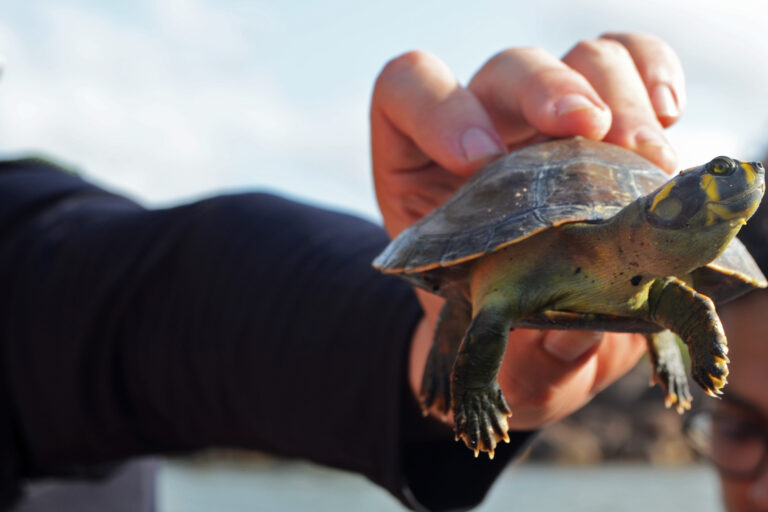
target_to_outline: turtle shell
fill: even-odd
[[[401,274],[411,282],[428,289],[435,289],[434,281],[447,273],[430,271],[460,265],[545,230],[569,222],[598,222],[609,218],[635,199],[649,194],[665,184],[671,178],[655,165],[631,151],[612,144],[576,137],[535,144],[509,154],[493,162],[480,171],[455,193],[452,198],[400,234],[374,261],[373,265],[384,273]],[[728,249],[703,272],[704,290],[696,284],[700,292],[730,299],[756,286],[765,286],[765,279],[746,249],[735,238]]]

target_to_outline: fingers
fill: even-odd
[[[385,66],[376,83],[371,109],[372,153],[376,191],[387,229],[392,237],[448,199],[466,178],[499,154],[542,139],[575,135],[612,142],[636,151],[669,172],[676,167],[676,156],[664,136],[663,128],[677,120],[685,100],[682,69],[673,51],[664,43],[653,36],[641,34],[609,34],[597,40],[580,43],[561,61],[541,50],[532,48],[507,50],[491,58],[473,78],[467,88],[462,87],[444,63],[427,52],[410,52],[394,59]]]
[[[685,106],[686,100],[685,80],[682,65],[674,50],[666,43],[658,37],[648,34],[637,33],[629,34],[607,33],[600,38],[614,40],[622,44],[631,54],[636,67],[644,83],[654,109],[659,120],[664,127],[669,126],[678,120]]]
[[[550,331],[544,338],[542,345],[545,351],[560,361],[567,363],[572,363],[594,349],[603,339],[604,333],[597,331],[587,331],[583,332],[575,331]]]
[[[484,108],[473,94],[461,87],[446,65],[436,57],[424,52],[411,52],[391,60],[381,72],[374,88],[371,110],[371,141],[375,188],[387,230],[392,238],[450,197],[466,178],[496,156],[504,152],[503,143]]]
[[[582,135],[589,138],[600,139],[606,134],[611,124],[611,113],[607,106],[586,79],[559,60],[542,50],[534,48],[504,50],[489,60],[472,79],[468,87],[484,105],[507,146],[511,149],[528,142],[539,133],[551,137]]]
[[[647,344],[643,335],[636,334],[606,333],[602,344],[598,347],[595,355],[597,361],[596,370],[592,394],[596,394],[609,386],[623,376],[635,366],[641,357],[647,350]],[[649,375],[652,370],[648,368]]]
[[[536,428],[563,418],[588,402],[595,394],[609,385],[633,367],[645,349],[645,343],[641,336],[624,334],[580,332],[576,331],[540,331],[519,329],[512,332],[499,377],[500,385],[514,413],[509,422],[513,429]]]
[[[374,162],[394,170],[417,169],[434,161],[443,168],[460,176],[469,176],[492,156],[536,139],[574,135],[606,140],[633,149],[669,171],[676,165],[676,157],[665,138],[662,129],[677,121],[685,102],[684,78],[679,59],[666,43],[649,34],[607,34],[598,40],[580,42],[561,61],[539,49],[531,48],[506,50],[491,58],[473,78],[466,90],[460,85],[445,64],[433,55],[423,52],[410,52],[392,60],[379,75],[374,92],[371,113]]]
[[[647,75],[649,82],[665,74],[657,69],[675,67],[671,64],[659,64],[661,59],[652,55],[659,50],[638,50],[644,46],[638,37],[614,36],[615,38],[604,38],[579,43],[564,57],[563,61],[586,78],[609,106],[613,114],[613,123],[604,140],[632,149],[669,172],[673,171],[677,162],[676,155],[666,139],[662,124],[646,87],[646,83],[638,68],[638,63]],[[662,89],[654,82],[656,100],[660,110],[665,111],[664,122],[671,123],[679,112],[672,112],[673,108]],[[638,54],[633,53],[616,38],[627,41]]]
[[[416,169],[434,161],[447,170],[462,176],[471,174],[491,157],[504,152],[503,144],[488,115],[478,100],[459,84],[449,69],[440,59],[426,52],[410,52],[394,59],[387,64],[377,79],[372,100],[371,115],[374,161],[394,171]]]
[[[491,58],[470,82],[468,88],[483,104],[509,149],[544,138],[577,135],[609,141],[636,151],[669,172],[676,167],[676,155],[665,138],[663,128],[677,121],[685,101],[683,72],[678,58],[668,45],[654,36],[643,34],[609,34],[599,39],[579,43],[561,61],[540,49],[530,48],[506,50]]]

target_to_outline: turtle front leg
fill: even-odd
[[[651,321],[678,334],[688,347],[691,360],[692,377],[710,396],[717,397],[726,383],[728,374],[727,341],[720,321],[712,301],[704,295],[700,294],[677,278],[666,278],[655,281],[650,288],[648,299],[649,317]]]
[[[501,440],[509,442],[507,417],[512,415],[497,381],[498,372],[506,349],[511,320],[503,307],[496,304],[486,304],[475,315],[462,343],[454,366],[451,388],[456,437],[462,439],[477,457],[480,451],[487,452],[492,459],[497,443]]]
[[[692,397],[684,367],[682,356],[676,337],[671,331],[665,330],[658,333],[646,334],[649,355],[653,369],[651,384],[658,383],[665,393],[665,406],[668,408],[676,404],[675,408],[680,414],[691,408]]]

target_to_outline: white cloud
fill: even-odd
[[[293,3],[214,2],[201,0],[144,0],[122,5],[130,15],[83,0],[79,4],[35,3],[9,10],[0,21],[0,52],[8,61],[0,88],[0,146],[5,152],[39,148],[80,166],[97,179],[153,203],[173,201],[230,188],[264,186],[376,216],[369,174],[367,102],[374,75],[387,58],[417,46],[438,52],[465,79],[492,53],[511,44],[543,45],[557,53],[580,39],[614,28],[654,31],[675,45],[688,72],[690,97],[688,113],[670,135],[686,165],[711,157],[711,151],[740,156],[761,144],[768,114],[768,98],[762,92],[768,73],[761,56],[768,54],[768,38],[761,26],[767,11],[759,2],[669,1],[653,0],[642,5],[594,0],[574,8],[566,1],[540,2],[523,10],[510,1],[478,4],[413,3],[395,0],[386,7],[364,7],[357,2]],[[414,14],[404,21],[403,12]]]
[[[128,24],[106,14],[52,4],[34,13],[46,37],[24,38],[11,26],[0,27],[0,47],[9,55],[9,67],[2,87],[0,137],[4,150],[43,149],[75,164],[92,177],[152,203],[173,201],[237,187],[268,187],[330,203],[339,196],[341,205],[376,216],[371,195],[358,191],[369,189],[365,95],[297,102],[280,92],[280,79],[264,68],[257,55],[270,50],[266,37],[276,22],[266,10],[244,17],[241,13],[212,7],[201,2],[158,1],[149,4],[149,21]]]

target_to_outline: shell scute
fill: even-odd
[[[633,152],[611,144],[576,137],[532,145],[500,158],[477,173],[444,204],[404,231],[374,260],[373,265],[384,273],[403,274],[414,284],[429,289],[437,287],[448,275],[452,279],[461,274],[461,264],[556,226],[570,222],[597,222],[610,218],[636,198],[649,194],[665,184],[671,178],[656,166]],[[765,287],[765,279],[753,259],[737,238],[724,253],[708,265],[693,272],[698,290],[720,302],[724,302],[756,286]]]
[[[610,217],[635,198],[649,193],[667,180],[668,176],[655,166],[632,152],[612,145],[578,138],[536,144],[510,154],[492,163],[473,177],[448,201],[402,233],[374,262],[374,266],[387,273],[418,272],[441,266],[458,264],[527,237],[544,229],[567,222],[586,221],[599,221]]]

